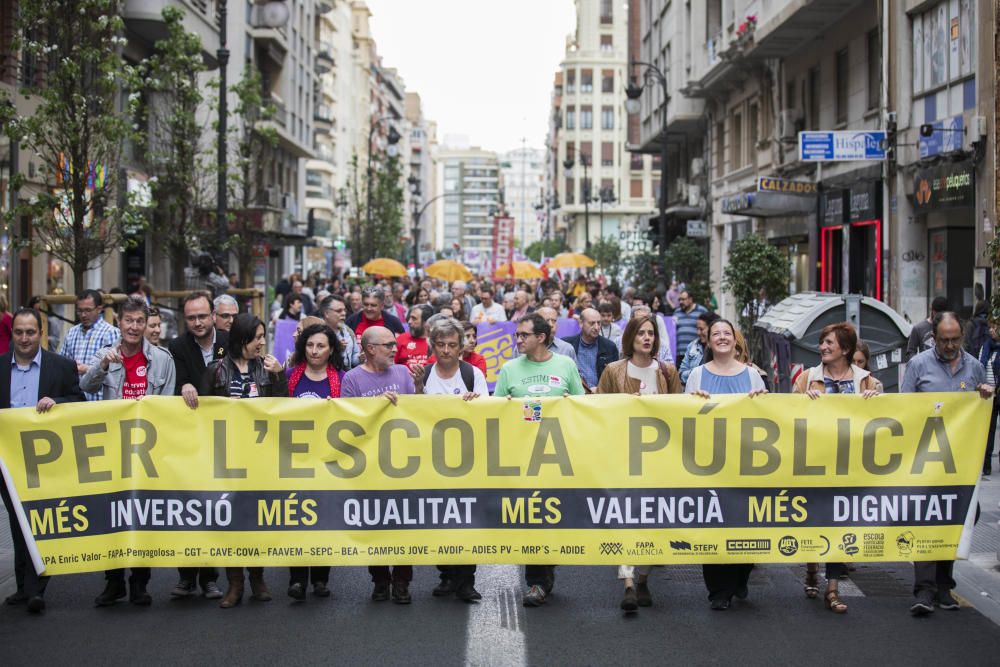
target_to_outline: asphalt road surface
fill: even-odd
[[[513,566],[480,566],[477,586],[484,599],[475,604],[430,596],[438,575],[433,567],[417,567],[412,587],[413,605],[371,602],[367,571],[357,568],[334,568],[331,579],[332,598],[293,603],[285,594],[288,570],[276,568],[265,571],[275,599],[267,604],[248,601],[228,611],[203,598],[174,601],[168,595],[177,578],[173,570],[153,570],[153,606],[144,609],[122,602],[112,608],[94,608],[93,599],[104,586],[100,573],[59,577],[50,582],[45,615],[32,617],[21,607],[0,607],[0,659],[4,665],[213,664],[240,665],[260,664],[497,665],[594,665],[598,664],[767,665],[1000,665],[1000,628],[970,606],[917,619],[909,615],[911,567],[905,564],[861,565],[840,588],[851,610],[842,617],[825,610],[821,599],[809,600],[802,594],[800,565],[758,566],[751,579],[750,598],[723,612],[709,610],[699,566],[655,568],[650,578],[655,605],[628,617],[618,610],[621,591],[614,567],[560,567],[554,593],[543,608],[523,608],[521,570]]]

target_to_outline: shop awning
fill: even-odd
[[[749,192],[723,197],[720,201],[722,213],[730,215],[742,215],[750,217],[772,217],[801,216],[816,213],[816,196],[791,195],[774,192]]]

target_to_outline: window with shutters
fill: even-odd
[[[610,130],[614,129],[614,106],[603,106],[601,113],[601,129],[606,130]]]
[[[614,166],[614,142],[602,142],[601,147],[601,162],[602,166]]]
[[[588,93],[593,92],[593,70],[589,69],[581,69],[580,90],[581,93]]]
[[[602,93],[614,93],[614,70],[602,70]]]

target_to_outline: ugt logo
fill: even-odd
[[[838,547],[846,554],[844,555],[853,556],[859,552],[859,547],[856,546],[857,538],[854,533],[845,533],[842,538],[842,544]]]
[[[618,555],[622,554],[623,545],[619,542],[601,542],[599,550],[602,555]]]

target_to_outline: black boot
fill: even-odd
[[[133,604],[139,606],[150,606],[152,601],[151,595],[147,591],[147,582],[143,579],[139,579],[134,574],[129,577],[129,601]]]
[[[100,595],[95,598],[95,606],[109,606],[114,605],[117,601],[126,597],[127,593],[125,583],[123,579],[113,578],[115,579],[108,579],[104,590]]]

